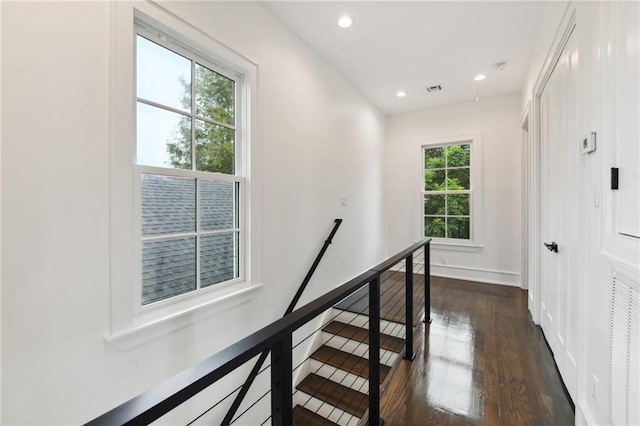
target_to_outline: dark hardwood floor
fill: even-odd
[[[415,335],[417,356],[413,362],[402,360],[396,364],[383,386],[381,413],[386,425],[574,425],[573,406],[565,393],[550,352],[540,329],[529,320],[526,292],[521,289],[432,277],[432,324],[418,324]]]
[[[383,274],[381,280],[380,315],[382,319],[399,323],[404,323],[406,314],[405,305],[405,272],[389,271]],[[363,287],[362,289],[337,304],[336,308],[364,315],[368,315],[368,287]],[[414,325],[418,325],[422,317],[424,309],[424,276],[422,273],[422,267],[420,266],[414,275]]]

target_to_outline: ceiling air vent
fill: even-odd
[[[438,84],[439,85],[435,85],[429,86],[426,88],[427,92],[431,93],[432,92],[437,92],[442,90],[442,85]]]

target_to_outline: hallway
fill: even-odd
[[[381,414],[387,425],[459,425],[472,424],[495,425],[569,425],[574,423],[573,407],[564,391],[550,352],[539,327],[534,326],[528,317],[526,292],[515,288],[432,277],[432,323],[428,325],[420,324],[416,332],[417,355],[413,363],[400,361],[385,386],[381,402]]]

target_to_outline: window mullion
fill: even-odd
[[[185,116],[190,116],[189,112],[173,107],[149,100],[141,97],[137,97],[136,99],[138,103],[140,103],[167,111]]]
[[[191,64],[191,119],[192,123],[191,130],[192,166],[191,170],[197,170],[196,165],[196,122],[195,118],[196,112],[196,105],[195,92],[196,82],[195,67],[195,63],[192,59]]]
[[[201,229],[200,218],[200,192],[201,180],[196,177],[196,191],[195,195],[196,199],[196,216],[195,220],[196,224],[196,287],[196,291],[200,290],[201,286],[201,255],[201,238],[200,233]],[[191,129],[191,146],[192,150],[191,154],[192,162],[191,170],[196,170],[196,122],[195,118],[196,112],[196,105],[195,90],[196,86],[195,63],[192,59],[191,62],[191,120],[192,124]]]
[[[448,191],[444,194],[445,198],[445,209],[444,213],[445,223],[445,238],[448,238],[448,213],[449,215],[448,206],[448,197],[449,193]]]
[[[444,193],[445,201],[445,209],[444,214],[445,228],[444,230],[445,238],[449,238],[448,233],[448,197],[449,193],[448,182],[448,147],[444,147],[445,161],[445,165],[444,163],[445,171],[445,195]]]
[[[201,287],[200,276],[201,278],[201,261],[200,257],[201,249],[201,238],[200,231],[201,233],[200,212],[200,192],[201,180],[196,178],[196,290],[199,290]]]
[[[210,118],[201,116],[197,114],[194,114],[194,117],[199,120],[205,122],[216,125],[217,126],[226,128],[230,130],[237,131],[236,127],[219,121],[214,120]]]

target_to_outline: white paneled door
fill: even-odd
[[[542,190],[541,195],[541,218],[543,245],[539,248],[541,252],[540,323],[570,394],[574,397],[577,384],[576,359],[578,317],[577,312],[578,290],[571,266],[580,249],[576,247],[577,229],[573,223],[579,203],[578,164],[581,156],[577,124],[577,52],[575,30],[570,37],[540,97],[540,133]]]

